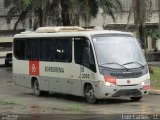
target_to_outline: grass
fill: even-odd
[[[0,98],[0,105],[21,105],[19,103],[13,100],[9,100],[2,98]]]
[[[67,108],[71,111],[80,111],[78,112],[82,111],[83,111],[83,110],[82,106],[76,104],[76,105],[67,106],[69,107]]]
[[[72,104],[74,105],[68,105],[62,108],[58,108],[56,107],[51,109],[66,111],[71,111],[78,112],[82,112],[83,111],[83,107],[81,105],[77,104]]]
[[[151,77],[151,89],[160,89],[160,67],[152,66],[151,65],[151,69],[153,72],[151,75],[150,73]]]

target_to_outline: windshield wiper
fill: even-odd
[[[129,69],[123,65],[120,64],[115,62],[110,62],[112,63],[104,63],[99,65],[101,66],[107,64],[114,64],[118,65],[127,70]]]
[[[142,63],[136,62],[129,62],[122,65],[134,64],[133,63],[137,64],[142,67],[144,68],[144,65],[140,64]]]

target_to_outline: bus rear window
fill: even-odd
[[[22,60],[25,59],[25,39],[17,40],[19,39],[15,40],[14,41],[14,53],[15,57]]]

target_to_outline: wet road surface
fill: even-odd
[[[12,77],[12,68],[10,67],[0,67],[0,113],[4,113],[23,114],[32,114],[32,117],[36,117],[38,115],[41,119],[40,115],[49,114],[46,116],[42,116],[45,117],[52,117],[53,115],[59,119],[65,116],[65,119],[69,119],[74,118],[75,113],[79,115],[78,119],[79,118],[83,119],[83,117],[87,119],[96,118],[98,119],[99,116],[106,115],[106,113],[108,117],[104,117],[105,119],[106,120],[110,118],[110,116],[112,117],[117,115],[119,116],[116,116],[121,118],[123,114],[152,114],[150,115],[160,114],[160,96],[156,95],[149,95],[144,97],[141,101],[137,102],[131,102],[129,98],[113,99],[102,100],[100,101],[96,104],[87,104],[83,98],[68,95],[52,94],[48,96],[42,97],[37,97],[32,94],[32,90],[28,89],[18,86],[15,85],[13,80]],[[2,99],[4,101],[10,101],[5,104],[1,103]],[[83,116],[82,118],[82,114],[88,114]],[[72,114],[70,115],[64,115],[66,114]],[[63,115],[58,115],[61,114]]]

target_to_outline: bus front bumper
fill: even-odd
[[[149,92],[149,85],[148,85],[145,87],[141,85],[137,85],[133,86],[95,86],[95,95],[97,99],[103,99],[113,97],[140,97],[144,95],[147,95]]]

